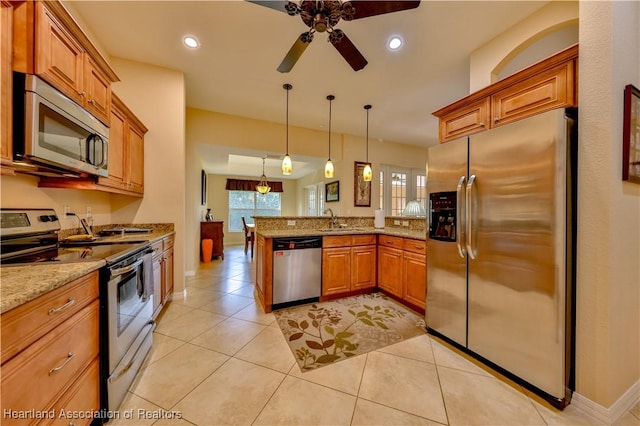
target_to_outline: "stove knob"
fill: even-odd
[[[51,221],[51,219],[49,215],[43,215],[39,216],[40,221],[43,222],[47,222]]]
[[[49,215],[50,222],[51,221],[58,221],[58,219],[57,215],[53,214],[54,215]]]

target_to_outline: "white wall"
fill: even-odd
[[[142,223],[159,222],[167,222],[174,223],[176,234],[174,253],[174,268],[175,274],[174,292],[181,292],[184,287],[185,255],[185,211],[186,195],[185,134],[185,89],[184,76],[181,72],[135,62],[118,58],[112,58],[111,63],[122,81],[113,85],[113,90],[147,127],[149,131],[145,136],[145,172],[144,179],[145,191],[144,198],[135,204],[128,199],[116,196],[112,205],[112,220],[117,223],[138,222]]]
[[[621,181],[622,149],[623,95],[624,85],[631,83],[640,88],[640,2],[580,2],[580,61],[579,76],[580,116],[578,226],[578,324],[577,357],[577,392],[604,407],[610,407],[629,389],[640,380],[640,185]]]

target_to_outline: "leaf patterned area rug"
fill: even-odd
[[[274,311],[276,319],[302,371],[307,371],[358,355],[366,353],[426,333],[424,319],[381,293],[373,293],[300,306]]]

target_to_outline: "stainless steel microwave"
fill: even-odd
[[[108,177],[108,150],[109,128],[76,103],[35,75],[13,72],[14,107],[13,146],[14,164],[50,166],[49,170],[69,171],[78,174],[87,174]]]

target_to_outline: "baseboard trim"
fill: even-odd
[[[634,405],[640,401],[640,380],[632,385],[614,404],[607,408],[583,396],[576,392],[573,393],[572,398],[571,405],[585,412],[604,424],[612,425],[629,411]]]

